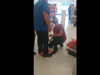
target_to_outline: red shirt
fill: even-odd
[[[60,24],[56,25],[55,24],[54,31],[53,29],[54,34],[59,34],[60,30],[64,31],[63,32],[61,37],[65,40],[66,40],[66,37],[64,29],[62,25]]]

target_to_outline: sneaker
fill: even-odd
[[[57,54],[55,53],[59,50],[55,51],[55,50],[50,54]]]
[[[60,44],[60,47],[63,47],[63,44]]]
[[[39,53],[38,53],[41,57],[43,54],[43,52]]]
[[[38,50],[39,55],[41,53],[43,53],[43,50],[40,51]]]
[[[43,55],[43,57],[51,57],[53,55],[51,54],[47,53],[49,54]]]

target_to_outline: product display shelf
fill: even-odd
[[[67,53],[75,57],[77,56],[77,49],[74,49],[70,47],[69,46],[66,50],[69,52]],[[77,41],[76,38],[71,38],[72,40]]]
[[[78,28],[75,26],[73,26],[73,28]]]
[[[73,56],[76,57],[77,53],[77,51],[76,50],[69,47],[70,48],[66,49],[68,52],[68,54]]]
[[[77,41],[75,37],[73,37],[70,39]]]
[[[77,13],[76,15],[77,10],[75,6],[74,13],[74,23],[73,28],[77,28]]]

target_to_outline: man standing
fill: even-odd
[[[38,50],[39,48],[38,53],[41,53],[43,50],[43,57],[51,57],[52,55],[48,53],[48,40],[49,42],[48,32],[50,32],[51,31],[50,20],[49,21],[50,15],[50,11],[49,6],[47,2],[47,0],[39,0],[34,6],[34,28],[36,31],[38,39]]]
[[[68,20],[70,20],[71,12],[71,5],[70,3],[68,10]]]

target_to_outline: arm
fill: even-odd
[[[50,32],[51,31],[51,27],[49,17],[48,13],[50,13],[50,11],[48,3],[44,3],[42,11],[43,12],[43,16],[45,21],[48,26],[48,31]]]
[[[50,26],[50,22],[48,14],[46,11],[43,11],[43,16],[45,21],[48,26],[49,28]]]
[[[52,34],[54,35],[50,34],[50,36],[62,36],[63,31],[61,29],[59,33],[60,34]]]
[[[52,38],[48,41],[51,42],[53,38],[51,37]]]

